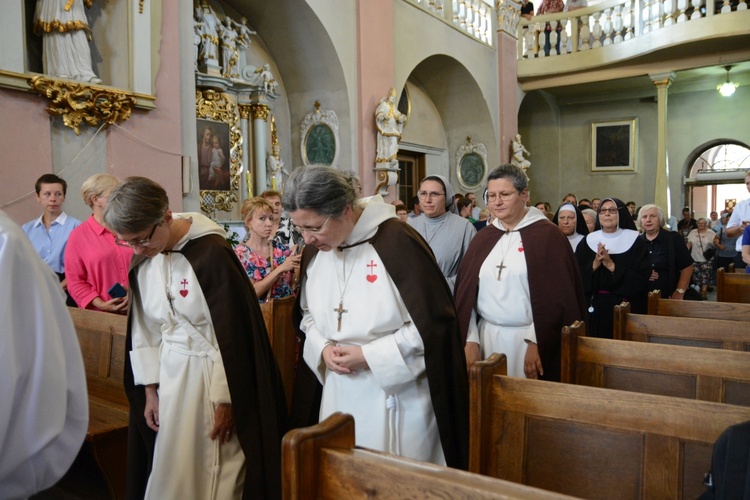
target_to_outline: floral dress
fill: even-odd
[[[265,278],[275,268],[282,264],[291,253],[288,247],[284,244],[273,241],[272,246],[273,255],[272,260],[272,266],[268,260],[257,253],[247,246],[246,240],[235,247],[235,253],[250,279],[255,281],[259,281]],[[292,272],[286,272],[279,276],[274,283],[268,293],[258,299],[260,303],[264,303],[270,298],[283,298],[294,294],[291,282],[292,280]]]

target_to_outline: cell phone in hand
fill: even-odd
[[[120,283],[116,283],[109,289],[108,293],[111,298],[121,298],[127,296],[127,291]]]

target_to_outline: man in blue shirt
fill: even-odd
[[[67,291],[64,269],[64,252],[70,233],[82,222],[67,215],[62,209],[67,189],[67,184],[65,180],[53,174],[44,174],[36,181],[35,188],[37,200],[42,207],[43,213],[39,218],[28,222],[21,227],[30,240],[37,253],[53,270],[57,274],[63,288]],[[76,306],[68,294],[67,305]]]

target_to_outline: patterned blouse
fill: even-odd
[[[247,240],[234,247],[235,253],[250,279],[254,281],[259,281],[265,278],[273,270],[268,260],[252,250],[247,245]],[[258,299],[260,303],[265,303],[269,298],[282,298],[295,294],[291,284],[292,276],[292,272],[286,272],[279,276],[274,283],[268,293]],[[289,249],[286,245],[273,241],[273,269],[282,264],[291,253]]]

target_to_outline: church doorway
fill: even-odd
[[[695,213],[695,218],[708,217],[712,211],[720,213],[725,210],[731,210],[736,203],[748,197],[748,191],[744,183],[745,175],[750,168],[750,148],[746,145],[737,141],[727,140],[720,140],[707,143],[693,151],[686,167],[685,178],[685,199],[688,205]]]
[[[417,196],[420,180],[425,177],[425,154],[407,151],[399,151],[397,158],[400,168],[398,190],[398,198],[406,203],[409,209],[413,208],[410,205],[413,197]]]

